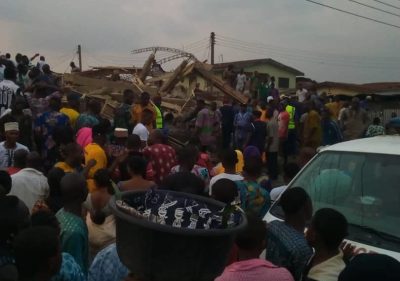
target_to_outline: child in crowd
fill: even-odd
[[[293,278],[287,269],[277,266],[266,260],[258,258],[266,246],[267,229],[265,223],[259,217],[252,215],[248,215],[247,220],[248,220],[248,224],[245,230],[238,235],[236,239],[236,244],[238,248],[238,258],[236,262],[226,267],[222,275],[215,279],[215,281],[239,281],[243,280],[262,281],[266,280],[283,281],[293,281]]]
[[[233,181],[236,181],[243,180],[243,177],[236,172],[236,166],[238,162],[238,158],[236,152],[232,149],[226,149],[222,154],[222,163],[224,170],[224,172],[217,175],[212,178],[210,182],[209,191],[209,195],[212,195],[212,189],[214,184],[219,180],[224,178],[229,179]]]
[[[229,205],[238,202],[238,192],[237,187],[234,181],[227,179],[218,179],[220,180],[216,181],[213,187],[212,194],[212,198],[215,198],[214,199],[222,202]]]
[[[239,192],[242,210],[249,211],[256,213],[261,219],[266,214],[270,206],[270,196],[268,191],[262,187],[257,181],[261,174],[262,168],[262,162],[261,158],[257,157],[252,157],[247,159],[246,158],[244,169],[244,179],[236,182]]]
[[[178,150],[177,155],[178,165],[171,168],[171,174],[185,171],[190,172],[202,179],[204,182],[204,189],[207,190],[209,185],[210,180],[210,176],[207,168],[195,164],[198,159],[199,151],[194,145],[189,145],[185,147]]]
[[[306,236],[309,245],[313,247],[315,251],[313,258],[310,261],[303,275],[305,281],[337,281],[340,273],[346,266],[343,257],[343,253],[340,248],[343,240],[348,234],[347,230],[348,224],[346,218],[336,210],[328,208],[324,208],[317,211],[313,217],[311,224],[307,231]]]
[[[84,205],[88,212],[86,219],[86,224],[88,228],[88,235],[90,247],[90,257],[93,257],[102,249],[115,241],[116,236],[115,227],[115,221],[108,204],[110,199],[114,192],[109,174],[107,169],[99,169],[94,176],[94,180],[96,187],[95,191],[89,194],[88,195]]]
[[[375,117],[373,121],[373,125],[372,123],[368,128],[366,133],[366,137],[372,137],[382,135],[386,134],[385,133],[385,128],[381,125],[381,121],[379,117]]]

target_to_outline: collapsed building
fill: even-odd
[[[146,91],[152,96],[159,95],[162,97],[162,108],[177,115],[182,115],[193,107],[196,98],[201,98],[207,101],[222,101],[224,94],[239,103],[248,103],[248,97],[237,91],[219,77],[213,74],[211,65],[198,61],[192,54],[184,53],[187,57],[171,72],[165,72],[161,67],[159,62],[155,60],[155,53],[160,47],[154,47],[152,53],[141,68],[133,67],[95,67],[90,70],[63,75],[63,85],[69,87],[73,90],[82,94],[85,99],[99,99],[103,104],[102,116],[112,119],[113,111],[122,100],[122,92],[126,89],[130,89],[136,94]],[[199,80],[207,81],[210,91],[204,91],[199,88]],[[179,58],[176,55],[172,58]]]
[[[191,54],[176,49],[157,47],[142,49],[132,52],[143,51],[151,51],[151,53],[142,67],[117,67],[113,66],[95,67],[86,71],[68,74],[64,74],[62,78],[63,86],[81,94],[84,101],[95,99],[102,103],[102,108],[101,115],[105,118],[112,120],[114,115],[114,111],[122,101],[122,94],[125,89],[130,89],[137,95],[143,92],[147,92],[153,97],[159,95],[162,99],[161,106],[164,112],[170,112],[177,116],[184,116],[190,113],[194,109],[197,99],[201,98],[208,102],[214,101],[218,103],[222,102],[225,95],[238,103],[247,103],[249,98],[242,93],[235,90],[226,82],[212,72],[212,65],[199,61]],[[165,72],[160,65],[167,60],[179,59],[183,58],[182,62],[171,72]],[[175,54],[170,57],[160,61],[155,60],[155,53],[160,50],[174,52]],[[182,140],[187,133],[182,132],[178,138]],[[200,84],[204,86],[201,90]],[[207,84],[207,88],[203,85]]]

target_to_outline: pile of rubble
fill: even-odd
[[[173,72],[164,72],[155,60],[155,55],[151,54],[142,68],[130,67],[126,68],[116,67],[97,67],[87,71],[63,75],[63,84],[73,90],[82,94],[86,100],[92,99],[96,99],[102,102],[103,106],[102,113],[103,117],[113,119],[114,110],[122,100],[122,92],[126,89],[130,89],[138,95],[142,92],[146,91],[152,96],[160,95],[162,99],[162,103],[161,107],[167,112],[172,112],[176,116],[183,115],[193,109],[196,98],[201,98],[207,101],[222,101],[224,95],[228,96],[232,99],[240,103],[247,103],[248,98],[241,93],[232,88],[229,84],[212,73],[212,65],[200,62],[192,58],[184,59]],[[204,82],[203,89],[198,85],[200,80]]]

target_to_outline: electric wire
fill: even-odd
[[[397,9],[399,9],[400,11],[400,7],[387,3],[379,0],[373,0],[373,1],[383,4],[383,5]]]
[[[312,59],[303,58],[295,56],[291,56],[279,54],[277,54],[274,56],[286,59],[298,61],[323,65],[330,65],[347,67],[360,68],[369,68],[388,69],[392,69],[396,70],[400,69],[400,65],[394,66],[396,65],[394,65],[390,67],[382,65],[363,65],[347,64],[343,63],[327,62],[322,60]],[[218,45],[224,47],[229,48],[248,53],[260,55],[270,55],[270,53],[264,51],[251,50],[239,47],[235,47],[235,46],[218,43],[215,43]]]
[[[349,60],[362,60],[371,59],[371,56],[350,55],[342,54],[336,54],[317,51],[303,50],[296,48],[289,48],[285,47],[266,44],[262,43],[248,42],[236,39],[229,37],[218,35],[217,40],[241,45],[245,47],[251,47],[259,49],[265,49],[282,52],[297,53],[304,55],[309,55],[313,57],[317,57],[326,58],[328,57],[334,59],[343,59],[347,61]],[[387,62],[391,62],[398,61],[400,64],[400,57],[375,57],[376,60],[381,60]]]
[[[400,14],[398,14],[388,11],[372,6],[367,4],[363,3],[353,0],[349,0],[349,1],[365,7],[369,7],[368,8],[383,12],[384,13],[399,17],[400,17]]]
[[[365,16],[361,15],[351,12],[341,9],[331,6],[315,1],[311,0],[305,0],[305,1],[318,5],[334,10],[351,15],[356,17],[361,18],[378,23],[400,29],[400,26],[398,25],[393,24],[389,23],[379,20],[375,19]],[[377,0],[373,0],[382,3],[384,2],[382,2]]]

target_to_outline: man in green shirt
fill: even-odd
[[[60,224],[61,234],[61,240],[62,252],[66,252],[73,256],[75,260],[80,266],[83,272],[87,275],[88,267],[88,230],[85,222],[82,217],[82,204],[86,199],[88,192],[85,178],[79,174],[75,173],[69,173],[64,176],[60,182],[61,188],[61,192],[63,195],[64,207],[57,212],[56,216]]]
[[[268,84],[268,79],[265,79],[263,83],[259,83],[258,92],[259,96],[259,100],[265,102],[265,103],[267,102],[267,98],[269,94],[270,90]]]

